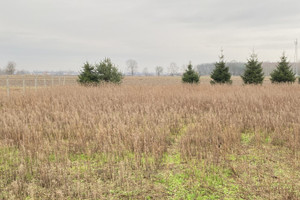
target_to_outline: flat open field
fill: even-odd
[[[0,98],[0,199],[220,199],[300,199],[300,84],[281,85],[265,84],[261,86],[243,86],[239,78],[234,78],[234,85],[219,85],[211,86],[207,77],[201,77],[201,84],[197,85],[182,84],[179,77],[126,77],[121,85],[102,85],[98,87],[84,87],[73,84],[56,87],[45,87],[25,92],[15,92],[8,98],[3,89]]]

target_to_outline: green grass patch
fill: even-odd
[[[173,155],[171,155],[167,153],[165,153],[163,157],[163,164],[171,165],[170,164],[180,165],[181,161],[181,157],[180,153],[176,153]]]
[[[4,197],[7,195],[5,191],[6,190],[1,190],[1,188],[5,188],[11,183],[18,178],[18,168],[21,162],[20,163],[19,153],[18,149],[11,147],[0,147],[0,199],[5,199]]]
[[[5,171],[14,169],[19,165],[20,161],[19,156],[19,152],[16,148],[10,147],[0,147],[0,172],[4,172]]]
[[[180,158],[180,154],[176,154],[172,155],[164,155],[164,162],[168,165],[173,165],[173,172],[170,170],[164,172],[164,173],[157,175],[157,183],[164,185],[168,194],[170,199],[197,199],[201,200],[208,199],[239,199],[239,188],[238,184],[236,184],[234,179],[232,178],[233,174],[232,170],[224,167],[203,163],[205,162],[195,161],[186,163],[182,163]]]
[[[255,135],[255,133],[251,132],[244,132],[246,133],[242,133],[241,136],[241,143],[245,145],[248,145],[252,142]]]

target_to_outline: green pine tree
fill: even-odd
[[[98,79],[101,82],[106,82],[119,83],[121,82],[123,77],[122,73],[118,71],[118,70],[115,66],[111,61],[109,58],[106,58],[102,61],[97,65],[96,64],[96,68]]]
[[[185,72],[182,77],[182,81],[185,83],[198,83],[199,81],[199,75],[194,69],[193,71],[193,67],[191,63],[189,63],[187,70]]]
[[[226,65],[224,61],[224,57],[223,54],[221,54],[220,59],[220,61],[215,64],[215,68],[212,73],[211,76],[211,78],[214,80],[211,80],[211,84],[217,84],[215,83],[222,84],[226,83],[230,84],[232,83],[231,78],[231,74],[229,73],[229,69]]]
[[[84,65],[82,70],[78,77],[78,82],[82,84],[95,84],[99,83],[99,81],[97,73],[94,66],[90,65],[87,61]]]
[[[287,58],[283,52],[283,54],[281,58],[281,60],[278,64],[276,69],[270,74],[271,76],[271,82],[274,83],[291,83],[295,82],[296,79],[295,74],[292,70],[291,66],[287,60]]]
[[[258,62],[257,55],[253,53],[250,57],[247,62],[245,71],[244,74],[240,77],[242,78],[244,83],[247,84],[262,84],[264,79],[264,75],[262,66],[262,62]]]

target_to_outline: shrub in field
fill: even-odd
[[[194,69],[193,71],[193,67],[191,63],[189,63],[187,70],[185,72],[182,77],[182,81],[185,83],[198,83],[199,81],[199,75]]]
[[[92,84],[99,83],[98,75],[97,74],[94,66],[93,66],[87,62],[84,65],[82,70],[78,77],[78,82],[82,84]]]
[[[291,83],[295,82],[296,79],[295,74],[292,70],[291,66],[287,60],[287,57],[283,54],[281,58],[281,60],[278,64],[276,69],[270,74],[271,76],[271,82],[274,83]]]
[[[87,62],[84,64],[83,69],[80,74],[78,78],[78,82],[82,84],[97,84],[101,82],[105,82],[120,83],[123,77],[122,75],[108,57],[98,64],[94,65],[96,66],[91,65]]]
[[[120,83],[123,77],[121,72],[119,72],[117,68],[115,66],[111,61],[109,58],[106,58],[97,65],[96,66],[96,70],[98,78],[100,82],[102,81],[116,83]]]
[[[231,78],[231,74],[229,72],[229,67],[227,67],[224,60],[224,56],[222,54],[220,57],[220,61],[215,64],[215,68],[212,73],[211,76],[211,78],[214,80],[211,80],[211,84],[225,84],[223,83],[231,84],[232,82]]]
[[[253,53],[248,60],[246,64],[246,69],[244,73],[241,77],[242,78],[244,83],[247,84],[262,84],[264,79],[264,75],[262,67],[262,62],[258,62],[257,55]]]

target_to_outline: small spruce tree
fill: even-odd
[[[281,60],[278,64],[275,70],[270,74],[271,78],[271,82],[274,83],[291,83],[295,82],[296,79],[295,74],[292,69],[291,66],[287,60],[287,58],[283,52],[283,55],[281,56]]]
[[[221,54],[220,59],[220,61],[215,64],[215,68],[211,74],[211,78],[214,80],[211,80],[211,84],[223,84],[225,83],[230,84],[233,82],[229,79],[231,79],[231,74],[229,72],[229,67],[226,67],[226,65],[224,60],[224,56],[225,55]]]
[[[262,66],[262,62],[258,62],[257,55],[253,53],[248,60],[246,64],[246,68],[244,73],[241,77],[243,80],[244,84],[262,84],[264,79],[264,75]]]
[[[123,77],[122,73],[118,71],[118,70],[115,66],[111,61],[109,58],[106,58],[102,61],[97,65],[96,64],[96,68],[98,79],[100,82],[104,82],[121,83]]]
[[[194,69],[193,71],[193,67],[191,63],[192,62],[190,62],[187,69],[183,75],[182,77],[182,81],[185,83],[198,83],[199,81],[199,75]]]
[[[83,68],[78,77],[78,82],[82,84],[86,84],[84,85],[99,83],[99,81],[97,73],[94,66],[91,65],[87,62],[86,62],[83,67]]]

